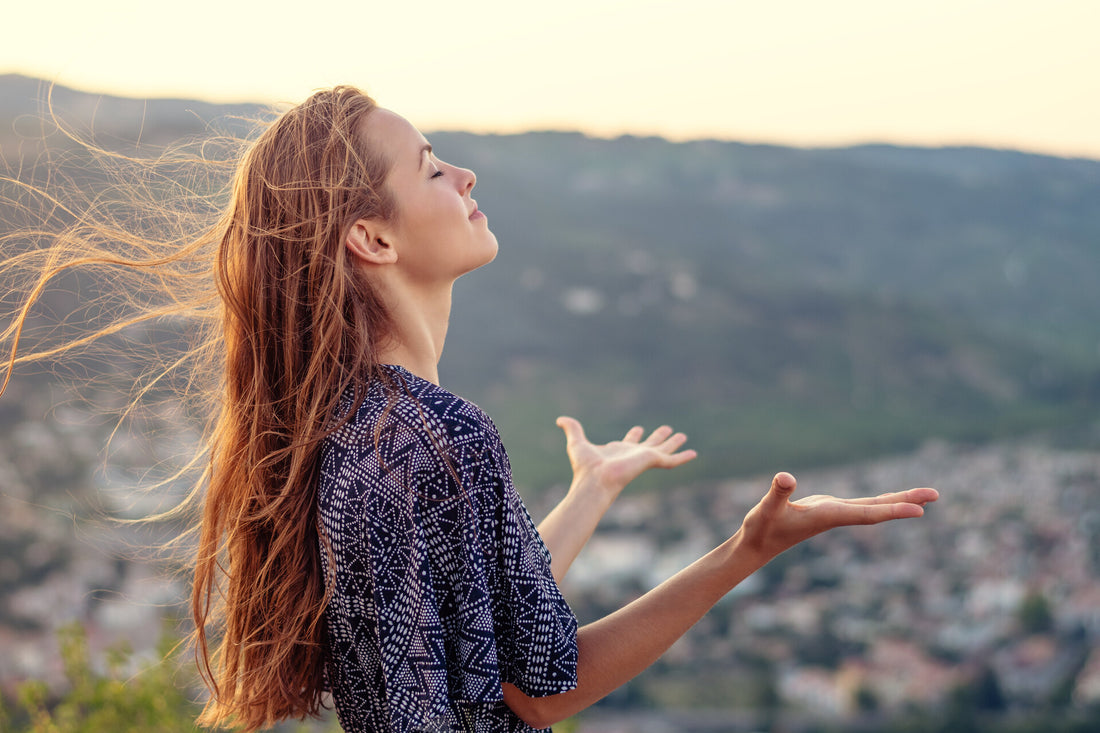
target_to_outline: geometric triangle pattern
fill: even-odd
[[[318,494],[320,533],[331,549],[332,558],[322,545],[323,570],[332,595],[325,613],[327,641],[326,672],[341,726],[347,731],[408,733],[423,731],[485,733],[532,730],[503,703],[501,683],[510,682],[532,697],[564,692],[576,687],[577,619],[561,594],[550,570],[550,555],[513,484],[508,459],[495,425],[479,407],[397,366],[385,366],[379,379],[372,379],[354,415],[325,440],[321,450]],[[342,396],[341,416],[354,407],[354,392]]]

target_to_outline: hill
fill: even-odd
[[[801,149],[711,141],[673,143],[657,138],[594,139],[575,133],[533,133],[503,136],[442,132],[428,133],[440,157],[478,172],[476,196],[502,246],[496,263],[459,281],[442,375],[445,385],[480,402],[502,426],[519,482],[538,489],[567,477],[555,415],[569,412],[586,422],[594,439],[609,439],[635,423],[668,422],[687,432],[704,458],[689,466],[697,479],[834,462],[906,449],[931,438],[978,442],[1045,429],[1081,442],[1097,441],[1096,408],[1100,390],[1100,162],[973,148],[924,149],[874,145],[837,149]],[[181,100],[126,101],[56,88],[52,100],[56,114],[98,139],[146,154],[175,139],[226,130],[240,135],[263,110],[247,105],[225,107]],[[34,139],[45,87],[39,81],[0,76],[0,150],[10,170],[41,177],[42,146]],[[44,144],[63,146],[79,162],[80,148],[54,135]]]

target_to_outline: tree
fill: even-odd
[[[1017,619],[1023,631],[1030,634],[1046,633],[1052,630],[1054,625],[1053,613],[1049,602],[1042,593],[1036,591],[1028,594],[1021,602],[1017,612]]]
[[[166,634],[157,651],[159,662],[147,665],[135,674],[128,673],[132,655],[127,645],[119,645],[106,652],[106,674],[97,673],[90,657],[83,627],[75,623],[62,628],[58,633],[68,691],[52,705],[46,683],[32,680],[22,686],[19,693],[20,703],[27,715],[25,733],[90,733],[137,730],[159,733],[174,733],[199,730],[193,723],[201,707],[187,696],[187,681],[178,679],[184,674],[172,650],[178,645]]]
[[[31,681],[21,686],[18,696],[23,715],[8,716],[0,705],[0,730],[15,733],[90,733],[136,731],[143,733],[189,733],[199,731],[194,723],[202,705],[191,697],[199,687],[193,663],[177,654],[182,647],[174,633],[165,632],[156,652],[156,661],[133,671],[133,654],[124,643],[107,650],[104,660],[93,660],[90,656],[83,627],[77,623],[61,628],[58,634],[68,689],[58,698],[52,699],[47,685],[41,681]],[[340,730],[333,714],[317,720],[286,721],[274,727],[275,733],[334,733]],[[97,672],[96,668],[106,668],[104,673]]]

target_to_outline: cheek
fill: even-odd
[[[406,198],[399,207],[399,215],[398,219],[401,232],[406,241],[419,252],[429,251],[438,252],[454,242],[456,237],[462,237],[469,224],[467,207],[464,201],[452,192],[441,189],[437,191],[429,191],[419,196]]]
[[[420,242],[427,237],[431,236],[433,231],[437,229],[437,215],[433,208],[424,199],[407,203],[400,211],[400,232],[405,239],[411,242]]]
[[[467,213],[463,202],[452,199],[448,200],[434,200],[421,211],[420,230],[422,236],[433,239],[435,245],[444,245],[453,241],[455,237],[461,237],[467,223]]]

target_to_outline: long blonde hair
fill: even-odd
[[[376,103],[355,88],[340,87],[318,93],[280,116],[252,142],[239,160],[224,212],[201,235],[154,236],[97,216],[97,206],[63,212],[72,223],[45,248],[15,254],[0,265],[0,276],[36,271],[19,311],[3,335],[12,344],[6,381],[16,364],[36,359],[52,359],[135,324],[169,317],[189,319],[191,345],[160,374],[145,382],[146,388],[174,370],[187,373],[186,390],[211,404],[197,487],[183,507],[201,508],[191,601],[196,656],[212,695],[198,722],[205,725],[235,725],[252,731],[285,718],[317,714],[323,690],[323,615],[328,595],[321,568],[316,501],[317,462],[322,439],[333,429],[340,396],[378,376],[376,353],[389,332],[389,317],[377,293],[350,259],[343,241],[352,223],[363,218],[386,221],[394,217],[394,204],[384,184],[390,163],[380,151],[367,151],[362,129]],[[110,323],[91,334],[21,354],[20,337],[32,306],[58,275],[73,270],[110,272],[123,293],[156,291],[157,297],[130,298]],[[46,196],[46,205],[61,206],[56,197]]]

